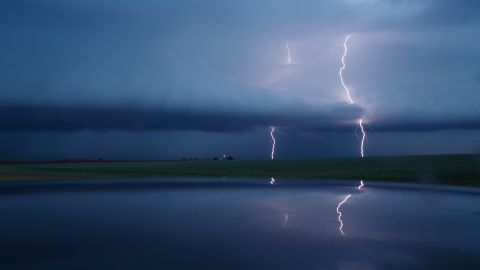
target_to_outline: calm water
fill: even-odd
[[[0,269],[234,269],[480,269],[480,192],[476,190],[446,188],[442,190],[420,187],[398,185],[392,186],[367,183],[367,188],[361,191],[355,188],[356,182],[298,181],[276,179],[275,185],[270,185],[270,179],[183,179],[160,180],[102,180],[97,182],[90,180],[62,182],[58,181],[11,184],[0,184]]]

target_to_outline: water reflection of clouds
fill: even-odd
[[[245,179],[226,182],[200,184],[176,179],[171,184],[158,186],[133,184],[111,189],[80,189],[75,192],[55,191],[44,192],[18,191],[0,197],[0,209],[3,219],[0,232],[0,249],[4,255],[0,264],[2,270],[21,263],[24,269],[66,269],[73,264],[82,269],[90,269],[94,258],[107,263],[110,269],[130,269],[141,261],[146,269],[192,269],[201,266],[206,269],[322,269],[339,269],[343,270],[372,269],[477,269],[471,266],[480,265],[479,224],[478,212],[480,203],[478,195],[393,188],[381,188],[370,185],[368,189],[360,191],[354,185],[342,186],[302,183],[282,179],[281,184],[272,187],[265,181],[256,181],[255,186],[245,187]],[[339,236],[337,216],[334,209],[347,193],[352,195],[340,208],[344,216],[346,238]],[[69,248],[73,246],[86,256],[80,257]],[[432,207],[431,202],[444,201],[442,207]],[[124,260],[131,260],[132,264],[127,266]],[[31,256],[33,260],[25,260],[25,256]],[[178,186],[179,181],[186,186]]]

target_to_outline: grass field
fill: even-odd
[[[45,179],[92,178],[121,177],[187,176],[236,177],[261,177],[327,179],[358,179],[416,183],[427,183],[472,186],[480,186],[480,155],[437,155],[433,156],[370,157],[362,158],[335,158],[292,160],[255,160],[215,161],[155,161],[133,162],[54,162],[15,164],[0,164],[0,180],[5,181]]]

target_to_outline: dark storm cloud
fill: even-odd
[[[454,119],[445,121],[437,120],[425,120],[423,121],[419,119],[412,121],[405,121],[405,119],[389,119],[389,122],[375,122],[374,127],[376,131],[397,131],[424,132],[444,130],[459,130],[480,129],[480,119]]]
[[[356,119],[360,118],[362,111],[360,107],[343,104],[338,104],[329,111],[319,111],[276,114],[265,112],[248,112],[202,111],[147,109],[96,107],[64,107],[42,106],[0,106],[0,131],[109,131],[113,130],[124,131],[191,130],[218,132],[229,132],[248,131],[257,128],[266,128],[274,126],[283,128],[318,132],[333,131],[351,131]],[[402,119],[390,119],[386,121],[376,121],[374,127],[376,131],[432,131],[454,129],[480,129],[480,119],[455,119],[443,121],[422,119],[417,116],[416,120],[406,121]],[[335,119],[330,115],[336,115]]]
[[[480,6],[478,1],[423,0],[384,0],[305,1],[300,4],[296,1],[121,1],[7,0],[1,2],[0,19],[3,34],[0,49],[0,70],[5,78],[0,83],[0,98],[4,103],[17,108],[14,114],[10,108],[1,129],[59,129],[106,129],[168,129],[232,131],[273,124],[302,128],[309,125],[321,131],[340,128],[337,109],[320,109],[345,100],[337,75],[342,37],[353,31],[352,46],[345,75],[357,101],[367,114],[385,116],[371,124],[381,130],[425,130],[476,127],[480,112],[470,104],[475,98],[451,102],[457,98],[478,97],[477,85],[457,79],[470,73],[475,79],[479,52],[475,48]],[[286,42],[290,42],[296,65],[290,67],[284,64]],[[62,119],[47,121],[22,111],[64,115]],[[154,119],[156,115],[169,116],[172,121]],[[341,118],[343,122],[353,122],[359,115],[352,115],[350,119]],[[433,96],[436,104],[424,106]],[[120,116],[131,120],[117,121]],[[145,111],[144,106],[157,109]]]
[[[306,129],[318,129],[322,130],[341,129],[352,125],[351,120],[359,117],[362,111],[359,107],[345,104],[337,104],[328,111],[321,112],[317,111],[309,113],[305,112],[279,114],[238,111],[240,112],[179,110],[146,109],[94,107],[63,107],[41,106],[0,106],[0,131],[77,131],[81,130],[96,131],[108,131],[112,130],[127,131],[187,130],[193,130],[217,132],[226,132],[247,131],[259,127],[267,128],[272,125],[283,128]],[[336,117],[332,118],[333,113]]]

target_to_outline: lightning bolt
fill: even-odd
[[[276,142],[274,134],[275,132],[275,127],[270,127],[270,134],[272,142],[271,155],[271,159],[272,161],[275,157],[275,152]]]
[[[292,59],[289,45],[290,44],[286,43],[287,55],[288,56],[287,61],[288,64],[292,64]]]
[[[344,50],[341,59],[342,66],[340,67],[339,72],[340,81],[345,91],[347,98],[347,99],[350,104],[354,104],[355,103],[350,94],[349,88],[347,86],[344,81],[343,75],[343,71],[347,68],[346,67],[345,59],[348,53],[348,42],[350,38],[350,35],[347,35],[344,40],[343,44]],[[362,135],[360,145],[360,154],[363,159],[365,156],[365,142],[367,138],[365,130],[363,124],[363,118],[360,118],[357,123],[360,128]],[[357,187],[360,191],[364,186],[363,180],[360,180],[360,185]]]
[[[276,145],[275,132],[276,131],[275,127],[270,127],[270,136],[272,141],[271,156],[271,160],[274,160],[275,156],[275,149]],[[274,177],[271,177],[270,182],[271,186],[272,185],[276,182],[275,181]]]
[[[358,122],[358,124],[361,130],[362,134],[361,142],[360,147],[360,152],[362,159],[365,155],[364,154],[364,147],[366,138],[366,134],[365,130],[363,126],[363,119],[359,119]]]
[[[344,226],[341,216],[342,218],[342,212],[340,210],[341,206],[348,201],[348,200],[351,196],[351,194],[348,194],[337,206],[336,211],[338,215],[339,226],[339,230],[343,237],[345,234],[343,230],[343,226]]]
[[[343,71],[344,71],[346,67],[345,60],[346,55],[347,57],[348,49],[347,45],[348,43],[349,38],[350,40],[350,35],[347,35],[345,39],[343,44],[344,50],[341,60],[342,65],[339,71],[339,75],[341,83],[346,93],[348,100],[350,104],[354,104],[354,102],[352,98],[351,97],[349,89],[346,85],[344,81],[343,75]]]
[[[270,127],[270,136],[272,141],[271,156],[271,160],[274,160],[275,158],[275,153],[276,143],[275,134],[276,130],[274,126]],[[293,62],[293,60],[291,54],[290,48],[288,43],[286,43],[287,57],[287,64],[292,64]],[[273,177],[271,177],[270,182],[270,183],[272,186],[275,182],[275,178]]]
[[[363,119],[359,119],[358,122],[358,124],[360,128],[362,135],[360,146],[360,153],[362,158],[366,157],[365,156],[364,153],[364,149],[366,137],[366,133],[363,124]],[[363,181],[361,178],[359,186],[357,187],[359,191],[360,190],[365,186]]]

